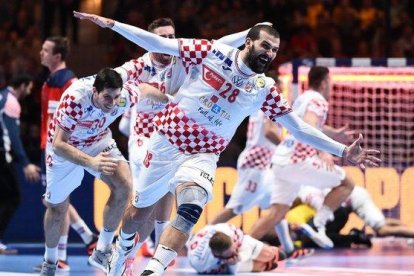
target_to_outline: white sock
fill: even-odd
[[[130,252],[129,252],[127,257],[130,258],[135,259],[136,256],[138,251],[142,246],[143,242],[139,241],[138,241],[134,247],[132,248]]]
[[[45,245],[45,249],[44,260],[50,263],[57,263],[58,259],[58,248],[56,247],[50,248]]]
[[[293,242],[291,238],[287,221],[284,219],[277,224],[276,223],[275,229],[278,236],[280,242],[287,253],[289,253],[293,252],[295,248]]]
[[[71,228],[74,229],[81,238],[85,244],[89,244],[92,241],[93,235],[92,231],[90,229],[85,223],[82,219],[81,219],[76,222],[71,224]]]
[[[96,249],[103,252],[107,252],[110,251],[114,236],[115,236],[115,231],[110,231],[104,228],[103,228],[100,233]]]
[[[58,245],[58,259],[61,260],[66,261],[67,257],[67,247],[68,235],[64,235],[60,237]]]
[[[133,249],[134,245],[135,236],[138,234],[134,232],[134,233],[131,234],[125,233],[121,228],[119,236],[117,240],[117,248],[125,253],[129,252],[128,253]]]
[[[313,220],[315,227],[325,227],[326,223],[333,217],[333,212],[328,206],[324,205],[317,211],[317,212]]]
[[[150,270],[155,272],[155,274],[161,274],[163,273],[165,268],[176,258],[177,254],[177,252],[170,248],[164,245],[160,244],[159,244],[153,258],[150,261],[147,265],[145,269],[146,270]]]
[[[154,224],[155,230],[155,248],[156,248],[159,242],[161,235],[165,229],[168,225],[169,221],[163,221],[155,220]]]

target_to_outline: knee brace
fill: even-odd
[[[189,186],[180,191],[180,192],[177,196],[177,216],[175,220],[171,222],[171,226],[184,233],[189,234],[201,215],[203,208],[207,202],[208,198],[207,192],[203,188],[199,186],[193,185],[195,186]]]

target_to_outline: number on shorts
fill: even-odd
[[[253,193],[256,191],[257,187],[257,183],[250,180],[249,181],[248,185],[245,190],[246,191]]]
[[[153,154],[147,150],[147,152],[145,158],[143,162],[144,165],[147,169],[150,165],[150,162],[153,156]]]

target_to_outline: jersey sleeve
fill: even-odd
[[[270,87],[269,91],[261,107],[261,109],[269,119],[275,122],[276,118],[292,111],[292,110],[286,99],[283,98],[278,90],[278,89],[275,84],[274,85]]]
[[[324,116],[327,112],[328,107],[325,101],[316,99],[312,99],[309,103],[306,109],[306,112],[311,112],[315,114],[319,117],[324,117]]]
[[[122,66],[115,68],[116,71],[121,74],[122,77],[124,82],[131,80],[135,80],[140,79],[144,71],[145,64],[144,60],[141,56],[140,58],[131,60],[123,64]]]
[[[132,108],[136,103],[137,105],[141,97],[140,96],[140,91],[138,87],[136,82],[132,81],[129,81],[123,85],[123,94],[120,99],[119,106],[122,107],[127,107]]]
[[[207,57],[208,52],[212,49],[212,42],[204,39],[179,39],[179,47],[180,57],[187,72],[191,66],[197,65],[202,63],[203,59]]]
[[[56,123],[63,129],[68,132],[73,132],[78,122],[83,115],[83,109],[81,99],[77,97],[75,93],[68,93],[63,96],[60,102],[58,109],[56,113]]]

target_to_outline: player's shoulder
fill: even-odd
[[[95,75],[86,77],[77,80],[67,89],[65,91],[62,97],[70,97],[73,101],[78,102],[85,102],[90,101],[91,96],[93,87],[93,84],[95,79]]]
[[[75,76],[74,72],[67,68],[63,68],[51,74],[47,81],[47,84],[51,87],[57,87],[57,88],[66,86],[66,83],[71,80],[76,79],[76,74]]]

